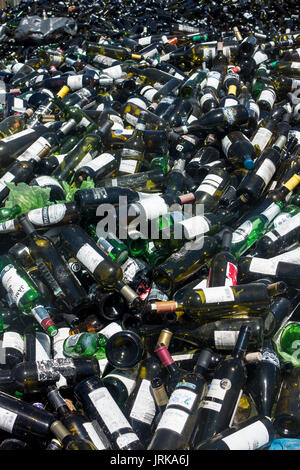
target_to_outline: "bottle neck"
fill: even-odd
[[[167,348],[164,344],[160,344],[155,350],[155,352],[158,356],[163,365],[166,369],[171,377],[173,376],[177,373],[179,369],[172,357]]]

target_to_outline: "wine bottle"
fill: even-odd
[[[63,228],[60,235],[62,241],[70,250],[73,254],[85,267],[95,279],[99,283],[104,287],[111,290],[118,289],[125,298],[130,304],[140,303],[140,299],[136,293],[128,286],[125,285],[122,281],[123,276],[121,267],[108,256],[99,247],[87,234],[87,233],[78,226],[73,225],[68,227]]]
[[[169,396],[169,398],[175,389],[177,384],[182,380],[186,372],[182,369],[178,367],[167,348],[165,344],[161,343],[162,344],[158,344],[154,352],[156,353],[162,364],[166,370],[168,374],[168,379],[165,385],[166,386],[166,390]]]
[[[265,339],[261,349],[262,355],[261,361],[253,362],[246,364],[247,378],[245,390],[251,397],[255,404],[258,414],[271,418],[273,415],[273,409],[276,404],[282,380],[279,359],[274,349],[271,339]]]
[[[33,283],[28,277],[26,273],[21,266],[16,266],[16,262],[12,259],[11,255],[3,255],[1,258],[1,273],[0,275],[3,286],[7,292],[9,292],[17,306],[25,315],[32,315],[47,333],[51,336],[55,336],[57,332],[57,329],[52,319],[43,304],[43,299],[39,292]]]
[[[18,331],[18,328],[14,327],[10,327],[8,331],[2,331],[0,334],[0,350],[1,358],[0,362],[1,366],[1,370],[5,369],[9,370],[19,363],[24,360],[24,354],[25,350],[24,341],[21,335],[22,331]]]
[[[234,286],[214,287],[202,287],[198,289],[187,288],[178,303],[176,300],[164,302],[156,302],[151,304],[150,309],[157,314],[161,314],[169,312],[175,312],[178,317],[185,315],[197,322],[204,322],[207,320],[216,320],[223,317],[227,314],[233,315],[236,313],[263,312],[270,304],[271,299],[273,295],[277,295],[286,291],[286,283],[282,282],[267,285],[260,283],[243,284]]]
[[[181,381],[179,381],[170,397],[166,408],[156,428],[148,449],[149,450],[172,450],[185,449],[188,444],[195,426],[197,418],[197,411],[200,403],[207,392],[207,386],[206,381],[202,374],[209,367],[211,360],[211,354],[209,350],[203,350],[199,356],[194,371],[183,376]]]
[[[144,348],[141,337],[133,331],[127,330],[122,330],[110,336],[107,342],[106,347],[106,356],[108,361],[114,368],[123,369],[129,369],[133,367],[138,364],[141,360],[143,356],[144,352]]]
[[[201,183],[199,187],[195,190],[195,197],[197,204],[203,204],[204,208],[204,212],[213,212],[217,209],[220,199],[227,188],[229,184],[230,179],[230,175],[225,169],[217,168],[210,171]]]
[[[49,386],[47,390],[47,397],[50,403],[58,415],[61,422],[73,436],[90,442],[95,446],[97,450],[103,450],[110,447],[104,435],[101,434],[98,429],[95,428],[94,424],[87,419],[84,415],[75,409],[71,410],[57,388],[54,386]]]
[[[98,450],[94,446],[90,441],[81,439],[71,434],[61,421],[56,420],[51,426],[51,431],[61,443],[64,450],[73,450],[71,451],[78,450]]]
[[[190,442],[192,448],[196,448],[202,442],[225,430],[231,425],[244,386],[246,381],[246,374],[245,367],[243,363],[243,357],[247,347],[249,335],[249,326],[242,326],[231,357],[224,359],[221,364],[217,366],[209,389],[201,403],[198,411],[197,424]]]
[[[139,364],[131,369],[122,370],[118,369],[114,369],[110,372],[102,376],[102,381],[105,386],[122,411],[125,415],[125,405],[129,397],[135,389],[139,368]]]
[[[18,364],[10,371],[0,371],[0,378],[1,388],[16,390],[27,394],[38,393],[49,385],[53,385],[60,380],[60,373],[66,378],[68,387],[83,379],[92,375],[98,375],[100,371],[98,360],[94,358],[88,359],[77,359],[59,358],[55,359],[33,362],[23,362]]]
[[[258,450],[267,448],[268,446],[276,436],[276,431],[270,418],[261,415],[250,418],[237,426],[230,427],[207,440],[199,444],[195,450]]]
[[[162,187],[163,189],[165,182],[165,175],[164,170],[157,168],[151,170],[143,172],[125,175],[120,177],[99,179],[97,182],[97,187],[103,187],[108,188],[117,186],[123,188],[131,188],[132,190],[152,193],[153,192],[157,192],[158,189]]]
[[[284,377],[275,409],[273,419],[273,423],[276,433],[285,438],[297,438],[299,434],[300,419],[298,403],[299,387],[299,370],[297,367],[293,367]]]
[[[254,161],[256,154],[253,145],[247,137],[240,131],[233,131],[228,134],[222,139],[222,147],[223,151],[231,165],[236,168],[240,168],[242,166],[248,170],[253,170],[254,166],[255,166]]]
[[[208,278],[207,287],[215,287],[227,285],[237,285],[237,277],[238,271],[237,264],[234,257],[230,251],[232,236],[232,231],[224,229],[222,237],[222,246],[220,252],[214,255],[210,264],[209,274]]]
[[[141,450],[142,446],[136,434],[134,433],[130,424],[109,392],[102,382],[100,378],[95,376],[78,383],[74,389],[74,393],[78,401],[82,404],[84,412],[90,420],[96,420],[106,436],[113,450]]]
[[[63,349],[65,357],[70,357],[74,358],[81,357],[89,357],[94,356],[100,359],[105,357],[105,348],[107,341],[106,337],[100,333],[84,332],[86,333],[82,333],[71,335],[64,341]]]

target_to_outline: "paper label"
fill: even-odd
[[[120,331],[122,331],[122,326],[115,322],[111,322],[113,323],[108,324],[105,328],[101,329],[100,333],[104,335],[107,338],[109,338],[116,333]]]
[[[119,448],[122,449],[124,448],[133,442],[137,441],[138,439],[135,433],[127,433],[122,435],[117,438],[116,442]]]
[[[73,76],[68,76],[67,81],[67,86],[73,91],[77,90],[83,87],[83,75],[71,75]]]
[[[229,331],[221,330],[219,331],[214,331],[214,337],[215,347],[218,349],[233,349],[236,343],[237,338],[239,334],[239,331]]]
[[[130,425],[118,406],[113,399],[108,391],[105,387],[101,387],[89,393],[88,395],[98,412],[105,424],[111,434],[118,431],[123,428],[127,428],[131,429]]]
[[[18,415],[18,414],[6,409],[2,408],[0,408],[0,427],[1,429],[10,433],[13,433],[13,429],[15,421]]]
[[[281,236],[283,236],[287,234],[289,232],[293,230],[298,227],[299,227],[300,223],[300,213],[299,213],[287,220],[284,226],[280,226],[276,228],[276,232]]]
[[[24,130],[19,132],[11,135],[2,139],[1,138],[1,142],[5,143],[9,142],[13,140],[16,140],[22,137],[30,134],[36,131],[33,129],[26,129]]]
[[[242,429],[235,432],[229,436],[222,439],[222,440],[229,448],[229,450],[255,450],[269,443],[269,434],[267,429],[264,424],[259,421],[250,425],[249,425]]]
[[[263,62],[269,59],[268,55],[260,50],[259,50],[254,54],[253,58],[255,61],[257,65],[258,65]]]
[[[59,328],[57,333],[53,338],[53,357],[54,359],[61,358],[65,358],[65,356],[63,350],[63,344],[65,340],[65,339],[69,337],[69,334],[70,328]]]
[[[2,348],[12,348],[17,350],[23,354],[24,354],[24,342],[20,334],[16,332],[4,332],[3,335]]]
[[[99,436],[91,422],[85,422],[87,423],[83,423],[83,427],[84,427],[86,431],[89,436],[91,441],[98,450],[105,450],[105,447]]]
[[[157,426],[156,430],[163,429],[167,429],[172,431],[180,435],[182,432],[189,416],[189,414],[182,410],[177,409],[173,408],[167,408],[164,412]]]
[[[271,222],[274,218],[280,211],[281,210],[279,206],[275,203],[273,203],[265,210],[260,214],[264,216],[268,219],[269,222]]]
[[[265,101],[269,103],[271,108],[273,107],[276,97],[274,91],[268,89],[264,89],[260,94],[259,99],[258,97],[258,102]]]
[[[270,159],[266,158],[262,164],[259,168],[256,173],[256,175],[260,177],[264,180],[266,186],[269,183],[276,170],[276,166],[274,164]]]
[[[3,286],[7,292],[11,295],[15,302],[18,307],[21,298],[26,294],[26,292],[30,291],[30,287],[24,279],[18,274],[16,269],[12,265],[8,265],[1,271],[1,279]]]
[[[137,166],[138,162],[137,160],[129,159],[123,159],[122,157],[119,169],[119,171],[124,172],[130,174],[134,174],[136,171]]]
[[[219,413],[221,411],[222,407],[223,406],[219,403],[213,402],[209,400],[204,400],[200,403],[199,407],[202,408],[210,409]]]
[[[5,184],[6,182],[10,182],[14,180],[16,176],[9,172],[6,172],[0,179],[0,191],[4,190],[4,189],[8,190],[8,188]]]
[[[171,395],[167,406],[178,405],[187,409],[187,410],[191,410],[193,406],[196,399],[197,395],[196,393],[186,389],[176,389]]]
[[[36,360],[36,361],[47,360],[51,359],[51,341],[50,337],[46,333],[40,332],[36,332],[35,337]]]
[[[130,417],[137,420],[150,425],[152,423],[156,413],[156,407],[154,399],[151,393],[151,381],[144,379],[141,382],[134,404],[130,413]]]
[[[28,212],[28,217],[31,222],[36,225],[49,225],[54,224],[60,222],[63,218],[66,212],[66,204],[54,204],[54,205],[41,208],[32,210]]]
[[[104,257],[99,254],[90,244],[86,243],[80,249],[75,256],[77,260],[81,262],[91,273],[94,273],[99,264],[103,261]]]
[[[227,391],[231,388],[231,384],[229,380],[227,379],[221,379],[223,380],[217,379],[213,379],[210,385],[209,389],[205,398],[214,398],[223,401]]]
[[[230,139],[226,136],[222,139],[222,149],[225,155],[227,156],[228,152],[229,149],[232,143]]]
[[[266,259],[257,257],[253,257],[251,261],[249,268],[249,271],[252,272],[264,274],[269,275],[274,275],[275,277],[277,270],[278,262],[275,262],[270,259]]]
[[[239,243],[243,241],[248,237],[252,230],[252,222],[249,220],[247,220],[237,229],[233,232],[232,239],[232,243]]]
[[[272,132],[269,130],[265,128],[262,127],[258,129],[258,130],[251,141],[251,142],[253,146],[257,146],[261,151],[263,151],[267,145],[272,135]]]
[[[36,178],[36,182],[39,184],[37,185],[41,187],[50,186],[58,186],[56,187],[62,188],[61,186],[55,179],[48,176],[41,176]]]
[[[145,215],[148,220],[151,220],[167,213],[168,211],[168,206],[164,200],[159,196],[153,196],[143,199],[145,200],[139,201],[139,203],[144,210]],[[142,213],[143,215],[143,210]]]
[[[220,176],[212,174],[208,174],[204,179],[196,191],[196,193],[199,192],[204,192],[213,196],[216,191],[222,182],[223,180]]]
[[[232,289],[228,286],[223,286],[219,287],[215,287],[203,288],[202,290],[204,293],[206,301],[206,303],[210,303],[229,302],[233,302],[234,300],[234,295]]]
[[[40,159],[39,155],[46,147],[51,148],[51,146],[49,142],[43,137],[38,137],[40,138],[36,141],[26,150],[18,157],[17,156],[17,160],[22,161],[29,161],[33,159],[34,160],[38,162],[40,161]]]
[[[105,379],[111,377],[116,379],[122,382],[125,386],[129,395],[130,395],[134,388],[136,383],[137,371],[135,368],[132,372],[128,371],[116,370],[116,372],[111,373],[107,375],[106,375]]]
[[[197,216],[189,218],[183,221],[181,221],[178,223],[184,227],[185,238],[186,237],[187,239],[191,239],[201,234],[203,234],[209,231],[210,229],[209,223],[207,221],[204,216]]]

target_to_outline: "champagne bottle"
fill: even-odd
[[[217,366],[209,389],[201,403],[198,411],[197,424],[190,442],[194,449],[202,442],[225,430],[230,426],[234,417],[241,394],[246,381],[246,374],[245,367],[243,363],[243,357],[247,347],[249,335],[249,330],[248,326],[242,326],[231,357],[224,359],[221,364]]]
[[[209,366],[211,359],[211,354],[209,350],[203,350],[200,354],[193,372],[187,374],[183,376],[181,381],[179,381],[170,397],[166,408],[156,428],[153,436],[147,450],[171,450],[186,449],[197,421],[197,411],[200,403],[207,392],[207,386],[206,381],[202,374]]]
[[[90,420],[96,420],[102,430],[106,436],[113,450],[141,450],[142,446],[136,434],[134,433],[130,424],[109,392],[102,382],[100,378],[95,376],[78,383],[74,389],[74,393],[78,401],[82,404],[84,412]]]
[[[215,255],[212,259],[210,266],[207,287],[215,287],[227,285],[237,285],[237,277],[238,271],[237,264],[234,257],[230,251],[232,236],[232,232],[225,229],[222,236],[222,244],[221,251]]]
[[[195,450],[258,450],[267,448],[276,435],[276,431],[270,418],[260,415],[250,418],[237,426],[230,427],[207,440],[197,446]]]

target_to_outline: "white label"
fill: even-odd
[[[51,341],[50,337],[46,333],[40,332],[36,332],[35,337],[36,358],[36,361],[47,360],[51,359]]]
[[[105,447],[99,436],[94,427],[92,423],[86,422],[87,423],[83,423],[83,426],[87,432],[91,440],[91,441],[98,450],[105,450]]]
[[[168,206],[164,200],[161,197],[157,196],[152,196],[154,197],[149,197],[139,202],[139,204],[144,210],[145,215],[148,220],[151,220],[167,213],[168,211]]]
[[[63,350],[63,344],[65,340],[65,339],[69,337],[69,334],[70,328],[59,328],[57,334],[54,336],[53,341],[53,357],[54,359],[61,358],[65,358],[65,356]]]
[[[223,180],[220,176],[212,174],[208,174],[204,179],[196,191],[196,193],[201,191],[206,193],[212,195],[216,192],[217,189],[220,185]]]
[[[272,240],[273,241],[274,241],[278,240],[279,236],[278,238],[272,231],[269,232],[264,235],[268,237]]]
[[[218,399],[222,401],[223,400],[225,396],[227,391],[227,387],[223,387],[222,384],[222,380],[218,379],[213,379],[210,385],[209,389],[205,398],[213,398]]]
[[[61,186],[55,179],[48,176],[41,176],[36,178],[36,181],[40,187],[51,186],[56,186],[60,188],[61,188]]]
[[[268,60],[268,55],[259,50],[254,54],[253,58],[255,61],[257,65],[258,65],[263,62],[267,60]]]
[[[1,429],[10,433],[13,433],[13,429],[15,421],[18,415],[15,413],[9,410],[2,408],[0,408],[0,427]]]
[[[196,393],[186,389],[176,389],[171,395],[167,406],[174,405],[179,405],[187,409],[187,410],[191,410],[194,404],[197,395]]]
[[[239,334],[239,331],[225,331],[219,330],[221,331],[214,331],[214,337],[215,347],[218,349],[231,349],[235,346],[237,338]]]
[[[108,75],[112,78],[117,79],[122,77],[123,73],[122,69],[120,65],[116,65],[108,68],[106,68],[102,71],[107,75]]]
[[[215,89],[217,89],[221,79],[221,75],[219,72],[215,71],[209,71],[207,75],[206,85],[207,87],[211,87]]]
[[[219,403],[213,402],[209,400],[203,400],[200,404],[200,406],[198,407],[203,408],[210,409],[219,413],[221,411],[222,405]]]
[[[22,161],[28,161],[33,159],[38,162],[40,159],[38,155],[47,147],[51,148],[51,147],[50,143],[43,137],[41,137],[35,142],[25,151],[18,157],[17,156],[17,160]]]
[[[4,233],[8,233],[12,231],[15,231],[15,221],[16,220],[12,219],[5,222],[0,223],[0,232]]]
[[[280,226],[276,228],[276,232],[281,236],[283,236],[292,230],[293,230],[298,227],[299,227],[300,223],[300,213],[299,213],[287,220],[284,226]]]
[[[122,159],[120,164],[119,171],[125,172],[130,174],[134,174],[136,170],[138,162],[137,160],[123,159]]]
[[[16,270],[12,265],[9,265],[1,271],[1,277],[3,286],[7,292],[11,295],[15,302],[17,306],[23,296],[26,292],[30,291],[30,287],[22,277],[18,274]]]
[[[15,332],[4,332],[3,335],[2,348],[13,348],[24,354],[24,342],[20,334]]]
[[[226,136],[222,139],[222,149],[225,155],[227,156],[228,152],[229,149],[232,143],[230,139]]]
[[[269,130],[265,128],[262,127],[258,129],[258,130],[251,141],[253,146],[255,146],[259,147],[260,150],[263,151],[267,145],[272,135],[272,132]]]
[[[251,232],[252,230],[252,223],[250,220],[246,220],[236,231],[233,232],[232,239],[232,243],[239,243],[246,239]]]
[[[91,400],[96,408],[98,412],[105,424],[111,434],[123,428],[131,428],[129,423],[123,414],[118,406],[115,402],[106,388],[102,387],[93,391],[88,395]]]
[[[180,222],[178,223],[184,227],[184,231],[186,239],[191,239],[201,234],[203,234],[209,231],[210,227],[205,217],[201,216],[195,216]]]
[[[193,287],[193,290],[202,289],[206,287],[207,287],[207,281],[208,283],[207,279],[203,279],[200,283]]]
[[[292,62],[290,65],[291,68],[300,68],[300,62]]]
[[[130,444],[135,441],[137,441],[137,437],[136,434],[132,433],[128,433],[122,435],[117,438],[116,442],[119,448],[122,449]]]
[[[276,170],[276,168],[274,164],[270,159],[266,158],[262,164],[257,171],[256,174],[261,177],[264,181],[267,186]]]
[[[80,248],[75,257],[79,261],[93,274],[98,265],[102,262],[104,258],[90,245],[87,243]]]
[[[258,97],[258,102],[263,101],[265,101],[269,103],[271,108],[273,107],[276,97],[274,91],[268,89],[264,89],[260,94],[259,99]]]
[[[204,103],[210,99],[214,98],[213,97],[211,93],[205,93],[201,98],[199,103],[201,108],[203,107]]]
[[[130,413],[130,417],[147,424],[151,425],[155,416],[156,411],[156,407],[154,399],[151,393],[151,383],[149,380],[143,379],[137,394],[134,404]]]
[[[140,94],[145,97],[148,101],[152,102],[153,98],[157,92],[157,90],[150,86],[146,86],[141,90]]]
[[[269,434],[267,429],[262,423],[258,421],[240,430],[235,432],[231,435],[224,438],[222,440],[229,448],[231,450],[254,450],[259,448],[269,443]]]
[[[234,295],[232,289],[228,286],[223,286],[219,287],[215,287],[203,288],[202,291],[203,291],[205,295],[206,303],[230,302],[234,301]]]
[[[91,152],[88,152],[79,163],[75,166],[74,171],[76,171],[83,167],[84,166],[88,164],[93,160],[93,156]]]
[[[6,172],[0,179],[0,191],[2,191],[4,189],[8,189],[6,185],[5,184],[6,182],[10,182],[14,180],[16,176],[9,172]]]
[[[238,100],[235,100],[231,98],[227,98],[225,101],[223,106],[226,107],[233,106],[237,106],[239,104]]]
[[[9,136],[2,139],[1,138],[1,142],[7,143],[13,140],[17,140],[17,139],[26,135],[28,135],[36,131],[33,129],[26,129],[24,130],[19,132],[15,134]]]
[[[120,331],[122,331],[122,326],[115,322],[112,322],[100,331],[100,333],[104,335],[105,337],[109,339],[111,336]]]
[[[275,257],[271,258],[269,258],[273,260],[278,262],[281,261],[290,263],[295,264],[300,264],[300,247],[295,249],[284,253]]]
[[[66,204],[54,204],[54,205],[32,210],[28,212],[28,217],[31,222],[36,225],[48,225],[60,222],[63,218],[66,212]]]
[[[143,100],[138,98],[139,97],[134,97],[129,99],[128,99],[127,103],[131,103],[135,105],[140,108],[144,109],[148,108],[147,107],[146,103]]]
[[[260,214],[264,216],[268,219],[269,222],[271,222],[274,218],[280,211],[281,210],[279,206],[275,203],[273,203],[265,210]]]
[[[266,259],[257,257],[254,257],[251,261],[249,268],[249,271],[252,272],[264,274],[275,275],[277,270],[278,262],[275,262],[270,259]]]
[[[171,408],[167,408],[164,412],[157,426],[156,430],[163,429],[167,429],[173,431],[178,434],[181,435],[184,428],[187,420],[189,416],[189,414],[182,410]]]
[[[83,75],[75,75],[73,76],[69,76],[67,79],[67,86],[71,88],[72,91],[82,88],[83,84]]]

